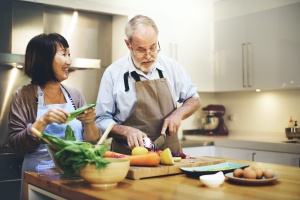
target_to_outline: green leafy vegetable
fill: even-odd
[[[42,138],[48,140],[54,148],[50,149],[55,152],[54,155],[55,160],[54,161],[63,172],[63,177],[67,178],[71,178],[79,172],[79,168],[87,164],[88,163],[92,163],[96,165],[96,169],[100,170],[101,169],[106,167],[110,162],[106,159],[102,157],[108,148],[108,144],[105,142],[100,145],[94,145],[88,142],[76,141],[73,130],[68,124],[65,132],[65,136],[66,140],[56,137],[46,133],[42,133]],[[51,154],[54,152],[48,152]]]
[[[99,147],[94,149],[90,148],[86,148],[82,146],[74,145],[76,146],[69,146],[56,153],[55,152],[55,157],[61,168],[64,172],[63,176],[67,178],[70,178],[74,176],[78,171],[80,167],[84,166],[88,163],[92,163],[96,165],[96,169],[100,170],[101,169],[106,167],[110,162],[106,159],[105,159],[98,155],[100,151],[101,152],[106,151],[108,146],[106,142],[105,144],[107,145],[99,145]]]
[[[65,133],[65,140],[72,141],[76,141],[76,138],[73,131],[69,125],[67,125]]]
[[[92,103],[94,104],[88,104],[79,108],[74,111],[70,113],[70,115],[67,120],[66,123],[70,122],[71,121],[76,118],[76,116],[80,115],[81,114],[86,110],[96,106],[96,103]]]

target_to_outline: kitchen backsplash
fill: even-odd
[[[200,118],[203,114],[201,109],[209,104],[219,104],[224,105],[226,109],[226,113],[224,117],[225,121],[230,133],[235,134],[245,134],[251,133],[256,135],[263,134],[268,134],[275,137],[281,138],[285,138],[285,129],[287,126],[291,115],[294,120],[300,121],[300,89],[292,89],[286,90],[262,91],[258,93],[253,91],[241,92],[204,93],[199,93],[202,101],[202,106],[196,113],[189,118],[183,121],[179,133],[179,137],[182,138],[182,130],[191,129],[196,129],[201,128],[200,122]],[[230,115],[233,120],[229,120]]]

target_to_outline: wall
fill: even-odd
[[[291,116],[300,123],[300,89],[294,89],[290,90],[285,90],[263,91],[258,93],[253,91],[241,92],[207,93],[199,93],[202,100],[202,108],[210,104],[221,104],[225,106],[226,110],[225,118],[225,123],[232,134],[267,134],[276,137],[284,137],[286,128],[288,124],[290,116]],[[201,128],[199,121],[199,119],[202,113],[200,109],[199,111],[189,118],[183,121],[181,130],[190,129]],[[228,119],[230,115],[235,119],[232,121]]]

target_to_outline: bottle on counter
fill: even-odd
[[[298,126],[297,121],[294,121],[294,128],[297,128]]]
[[[294,126],[294,119],[293,121],[292,116],[290,116],[289,125],[288,126],[289,128],[293,128]]]

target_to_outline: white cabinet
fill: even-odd
[[[299,23],[300,15],[300,2],[297,3],[278,8],[279,29],[278,27],[279,34],[279,63],[280,77],[279,82],[280,80],[280,86],[284,88],[295,87],[300,87],[300,76],[299,78],[300,72],[300,21]]]
[[[261,162],[278,164],[294,166],[299,166],[300,168],[300,154],[285,153],[277,152],[262,151],[258,150],[242,149],[238,148],[218,147],[216,145],[215,150],[215,156],[219,157],[237,159],[244,160],[248,160],[257,162]]]
[[[201,147],[189,147],[183,148],[183,152],[188,156],[189,155],[198,157],[207,156],[214,156],[215,154],[215,147],[213,146],[205,146]]]
[[[211,1],[203,1],[193,0],[189,3],[183,0],[171,1],[171,7],[167,7],[163,10],[167,10],[167,14],[162,15],[161,18],[156,20],[159,24],[160,35],[159,36],[163,54],[166,54],[178,61],[186,70],[192,81],[197,87],[198,91],[206,92],[210,92],[214,91],[214,72],[212,60],[212,49],[211,45],[213,41],[212,24],[213,20],[212,18],[213,6]]]
[[[278,49],[278,31],[277,8],[255,13],[215,22],[215,86],[216,91],[226,91],[243,90],[261,88],[271,88],[278,87],[278,63],[277,59]]]

